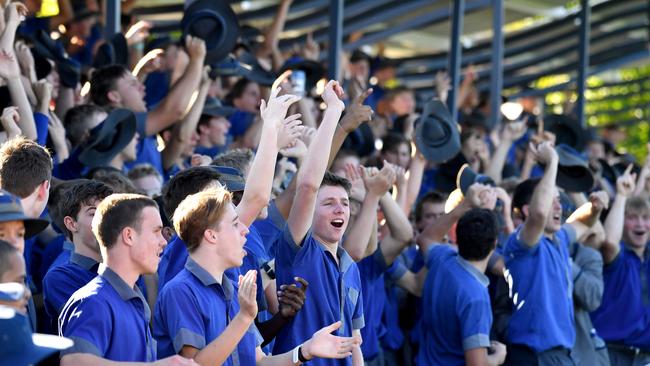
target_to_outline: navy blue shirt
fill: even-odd
[[[554,241],[544,235],[533,248],[518,240],[522,225],[510,236],[503,250],[503,254],[507,271],[505,272],[506,280],[509,284],[511,297],[513,301],[513,312],[508,326],[507,339],[509,343],[527,346],[537,352],[541,352],[558,347],[569,349],[573,347],[575,336],[573,297],[572,265],[568,250],[569,245],[575,241],[575,230],[569,225],[565,225],[554,236]]]
[[[650,297],[648,290],[650,283],[650,251],[645,250],[643,261],[631,250],[621,243],[621,249],[615,260],[604,266],[603,274],[604,280],[604,288],[601,306],[591,314],[593,324],[601,337],[608,342],[618,343],[641,348],[645,350],[650,350]]]
[[[274,243],[278,240],[286,223],[286,221],[278,209],[273,199],[268,206],[268,214],[267,218],[260,220],[256,220],[251,227],[254,227],[257,231],[266,250],[267,256],[272,259],[275,255]]]
[[[275,264],[276,282],[280,284],[293,283],[296,276],[304,278],[310,285],[303,308],[297,314],[293,320],[282,328],[275,341],[274,354],[287,352],[311,338],[313,334],[322,328],[338,321],[343,323],[335,335],[350,337],[353,329],[361,329],[364,325],[362,291],[359,271],[356,264],[343,248],[338,247],[335,259],[325,246],[314,238],[310,231],[304,238],[301,246],[294,242],[288,226],[285,226],[282,235],[276,243],[276,260]],[[352,365],[351,357],[341,360],[315,359],[309,362],[313,365]]]
[[[46,313],[50,319],[56,321],[63,307],[71,296],[78,290],[96,277],[99,263],[93,259],[74,252],[70,254],[69,263],[54,267],[48,271],[44,278],[43,294]]]
[[[385,282],[385,300],[382,319],[382,326],[385,330],[384,334],[380,337],[383,349],[396,350],[400,349],[404,341],[404,334],[400,325],[399,317],[400,307],[400,302],[405,296],[406,292],[397,286],[397,282],[408,270],[404,264],[398,258],[386,271]]]
[[[221,284],[208,272],[189,256],[184,268],[162,291],[156,305],[154,317],[154,336],[158,342],[158,354],[160,358],[178,354],[184,346],[190,346],[201,350],[220,335],[239,311],[239,305],[237,299],[237,288],[225,274],[221,280]],[[231,354],[223,365],[255,365],[256,348],[264,341],[253,323],[239,342],[235,351]]]
[[[379,339],[385,333],[385,329],[382,323],[382,314],[386,298],[384,278],[384,273],[388,268],[383,254],[378,247],[373,254],[363,259],[357,264],[361,279],[363,299],[364,318],[367,324],[361,331],[363,342],[361,347],[364,359],[369,361],[375,358],[379,352]]]
[[[423,291],[422,339],[417,359],[418,365],[465,365],[464,352],[478,348],[486,348],[490,346],[489,334],[492,323],[492,315],[487,287],[490,282],[485,275],[461,257],[448,245],[434,245],[429,251],[427,265],[429,269]]]
[[[103,358],[115,361],[148,362],[156,360],[156,347],[149,325],[151,314],[148,304],[137,286],[131,287],[114,272],[109,268],[100,265],[99,275],[86,285],[74,293],[64,307],[59,317],[59,335],[71,338],[74,342],[73,346],[61,352],[62,355],[76,353],[88,353]]]
[[[167,282],[171,281],[183,268],[188,256],[185,243],[181,240],[179,236],[175,235],[169,243],[165,247],[157,270],[158,276],[158,285],[159,291],[163,290]]]
[[[48,271],[51,269],[64,264],[68,263],[72,252],[74,251],[74,244],[66,239],[63,243],[61,253],[56,257],[48,269]]]

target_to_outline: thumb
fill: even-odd
[[[337,330],[341,327],[342,324],[341,321],[337,321],[322,329],[324,330],[328,333],[331,333]]]
[[[238,279],[238,283],[239,287],[241,287],[243,283],[244,276],[243,275],[239,275]]]

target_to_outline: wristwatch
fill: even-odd
[[[301,363],[305,363],[309,361],[303,355],[301,351],[301,349],[302,345],[298,345],[300,346],[295,347],[292,352],[292,362],[295,364],[299,362]]]

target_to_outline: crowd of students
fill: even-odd
[[[124,32],[106,40],[101,36],[99,5],[94,1],[60,0],[60,17],[34,18],[39,1],[0,3],[0,99],[2,103],[0,159],[0,365],[54,364],[79,365],[150,362],[162,365],[478,365],[643,365],[650,362],[650,272],[646,248],[650,227],[650,158],[641,164],[615,148],[625,133],[613,127],[598,131],[582,128],[567,109],[564,116],[543,114],[537,98],[518,99],[523,112],[519,118],[494,125],[489,119],[489,96],[476,91],[474,69],[468,68],[459,91],[459,111],[446,111],[449,82],[444,72],[436,76],[435,98],[417,103],[414,92],[397,84],[394,61],[358,50],[344,56],[342,81],[324,80],[325,68],[319,61],[320,46],[309,37],[305,46],[283,54],[277,44],[292,0],[282,0],[267,32],[244,26],[232,37],[234,56],[227,56],[201,23],[207,12],[233,20],[234,12],[219,2],[198,0],[186,10],[182,39],[148,36],[149,25],[123,14]]]

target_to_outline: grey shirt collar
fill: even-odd
[[[132,288],[116,273],[108,267],[102,264],[98,270],[98,274],[110,284],[120,296],[124,302],[136,298],[142,301],[144,309],[144,315],[146,322],[149,322],[151,316],[150,309],[146,300],[137,285]]]
[[[70,262],[75,264],[89,271],[93,271],[93,267],[95,267],[99,263],[93,259],[77,253],[76,252],[72,252],[70,258]]]
[[[483,273],[479,271],[479,270],[466,260],[459,255],[458,254],[457,259],[460,265],[467,271],[478,281],[484,286],[487,287],[489,284],[489,280],[487,276]]]
[[[184,267],[197,278],[204,286],[219,285],[219,283],[212,275],[189,256]],[[233,286],[231,282],[224,273],[220,286],[221,286],[223,290],[227,300],[231,300],[233,296],[234,290]]]

